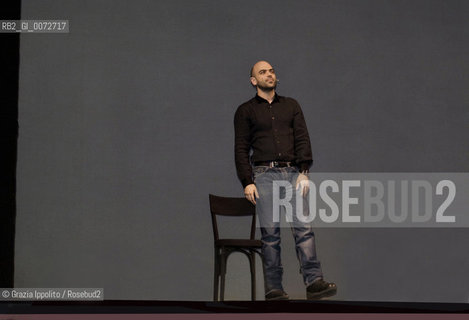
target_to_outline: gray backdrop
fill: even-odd
[[[124,1],[94,1],[23,0],[22,19],[70,19],[70,34],[21,34],[20,124],[17,203],[18,207],[15,287],[104,287],[106,299],[210,300],[212,296],[213,244],[208,207],[208,193],[242,197],[243,192],[235,173],[233,147],[233,115],[237,106],[255,95],[247,77],[252,64],[263,58],[273,63],[280,79],[279,94],[295,97],[302,106],[309,129],[315,161],[313,171],[441,171],[469,171],[469,114],[468,107],[469,1],[217,1]],[[469,270],[468,233],[466,229],[317,229],[318,251],[327,279],[337,282],[340,289],[335,299],[358,300],[469,302]],[[305,298],[290,231],[283,230],[284,287],[293,298]],[[244,257],[233,255],[228,266],[227,299],[249,299],[249,271]],[[229,221],[231,232],[242,231],[242,225]],[[258,295],[264,294],[259,282]]]

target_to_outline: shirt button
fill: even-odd
[[[281,156],[283,154],[280,153],[277,155]]]
[[[272,119],[273,120],[276,118],[273,116]]]

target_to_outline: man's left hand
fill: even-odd
[[[300,173],[297,178],[296,183],[296,188],[297,192],[299,190],[301,195],[304,196],[306,195],[309,190],[309,182],[308,184],[309,179],[308,178],[305,174],[301,173]]]

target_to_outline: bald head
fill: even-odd
[[[266,61],[257,61],[251,69],[250,79],[251,83],[257,90],[268,91],[272,91],[276,89],[277,79],[273,67]]]
[[[256,62],[252,67],[251,69],[250,76],[253,77],[259,70],[261,66],[268,67],[270,69],[272,69],[272,67],[269,62],[261,60],[261,61]]]

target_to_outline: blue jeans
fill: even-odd
[[[283,290],[282,281],[283,269],[281,261],[280,234],[280,222],[274,222],[273,209],[273,180],[279,180],[288,181],[291,185],[290,187],[280,188],[280,198],[284,198],[288,188],[294,188],[291,190],[293,195],[290,202],[292,205],[292,216],[293,220],[290,225],[295,241],[297,258],[298,258],[303,279],[306,286],[323,276],[320,263],[317,257],[315,245],[315,239],[311,224],[299,221],[296,215],[295,187],[297,178],[299,173],[297,167],[275,167],[271,168],[266,166],[256,166],[253,168],[254,174],[254,181],[260,197],[256,200],[256,212],[259,218],[262,238],[262,251],[264,258],[264,274],[265,294],[274,289],[279,289]],[[307,216],[309,211],[308,202],[307,204],[308,197],[303,197],[303,215]]]

